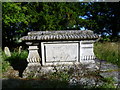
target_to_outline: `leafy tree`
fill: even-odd
[[[50,30],[67,30],[71,29],[73,30],[77,29],[78,30],[83,27],[87,28],[85,29],[90,29],[102,35],[104,35],[104,31],[105,32],[113,36],[114,38],[117,34],[118,36],[119,28],[119,18],[120,20],[119,13],[119,3],[95,3],[91,2],[91,3],[70,2],[16,2],[18,3],[12,2],[5,2],[3,3],[2,4],[2,17],[3,15],[2,22],[3,26],[2,30],[3,34],[3,47],[7,45],[8,46],[14,46],[13,44],[18,42],[19,38],[22,36],[27,34],[27,32],[31,31]],[[80,16],[83,16],[85,19],[80,18]]]
[[[27,8],[23,6],[22,8],[21,3],[16,3],[8,2],[6,3],[2,3],[2,13],[3,11],[2,16],[3,16],[2,20],[3,28],[2,27],[3,31],[2,29],[3,35],[3,39],[2,37],[3,41],[3,46],[7,45],[10,46],[15,44],[13,43],[17,40],[15,39],[18,39],[24,31],[24,34],[27,29],[27,21],[30,17],[31,16],[27,16],[25,13],[27,10]]]
[[[83,15],[88,17],[87,20],[91,20],[96,23],[96,26],[92,25],[94,26],[90,27],[89,26],[86,28],[90,29],[95,30],[96,33],[101,33],[99,34],[104,35],[106,33],[110,35],[112,35],[112,37],[114,37],[118,36],[119,31],[120,27],[119,26],[120,22],[118,21],[120,21],[119,12],[120,11],[119,8],[119,3],[117,2],[108,2],[110,3],[106,2],[107,3],[103,2],[105,3],[86,3],[86,13]]]
[[[86,23],[86,22],[87,21],[80,18],[79,19],[79,15],[83,15],[82,10],[80,6],[80,3],[67,3],[65,2],[61,3],[55,2],[57,3],[47,2],[41,2],[43,3],[37,2],[29,2],[31,3],[25,2],[21,2],[17,3],[11,2],[5,2],[7,3],[3,3],[2,8],[3,6],[3,42],[4,40],[3,45],[8,45],[9,42],[9,45],[14,44],[12,43],[18,40],[15,40],[23,35],[25,35],[28,31],[51,30],[57,30],[74,29],[78,29],[83,26],[79,24]],[[78,7],[80,8],[77,8]]]

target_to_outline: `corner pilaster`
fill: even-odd
[[[38,51],[38,48],[39,50],[38,46],[29,46],[28,50],[29,50],[28,58],[27,59],[28,63],[40,63],[40,59],[41,61]]]
[[[41,59],[40,56],[38,52],[39,48],[38,47],[39,43],[27,42],[25,43],[30,47],[28,48],[29,52],[27,59],[28,64],[26,68],[23,73],[23,78],[26,78],[30,76],[31,77],[32,75],[32,77],[36,76],[41,69],[41,62],[40,64]]]

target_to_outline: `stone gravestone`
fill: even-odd
[[[21,52],[22,46],[20,46],[19,49],[19,55]]]
[[[89,30],[83,30],[85,31],[77,30],[63,30],[59,31],[35,31],[29,32],[27,36],[24,36],[20,39],[25,42],[29,47],[29,52],[27,60],[28,62],[28,67],[35,67],[37,70],[37,67],[45,66],[58,65],[63,65],[61,64],[67,65],[65,64],[69,65],[75,63],[83,63],[81,64],[95,63],[94,59],[96,58],[93,51],[94,43],[95,41],[99,39],[99,36],[93,33],[93,31]],[[32,71],[34,71],[33,68]]]
[[[8,47],[5,47],[4,50],[5,55],[9,57],[11,56],[11,53]]]

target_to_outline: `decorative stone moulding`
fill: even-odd
[[[89,30],[82,30],[84,31],[78,30],[64,30],[60,31],[36,31],[28,32],[28,35],[21,38],[22,41],[26,42],[26,43],[29,47],[29,54],[27,59],[28,63],[34,65],[35,63],[37,64],[41,64],[43,66],[56,65],[63,64],[84,63],[92,63],[96,62],[93,60],[96,58],[93,51],[93,47],[94,47],[93,43],[100,38],[98,35],[93,33],[93,31]]]
[[[65,30],[63,31],[35,31],[29,32],[27,36],[22,37],[21,40],[26,41],[38,40],[43,41],[47,40],[47,41],[62,40],[68,40],[66,41],[74,40],[72,41],[77,40],[94,40],[100,37],[92,32],[94,31],[87,30],[83,31],[77,30]]]

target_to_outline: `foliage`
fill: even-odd
[[[19,68],[22,70],[22,68],[24,68],[24,64],[26,64],[26,58],[27,58],[28,52],[27,51],[23,51],[20,54],[19,52],[12,52],[11,56],[9,57],[6,56],[4,53],[4,51],[2,55],[2,71],[5,72],[9,69],[10,66],[12,66],[15,70],[19,70]],[[23,65],[21,66],[21,64]],[[21,67],[23,67],[21,68]]]
[[[3,28],[3,38],[2,38],[4,42],[3,43],[3,47],[7,45],[8,46],[14,45],[12,44],[20,42],[19,41],[19,38],[22,36],[27,34],[27,32],[31,31],[50,30],[67,30],[71,29],[73,30],[77,29],[78,30],[83,27],[85,27],[85,29],[90,29],[94,31],[96,33],[103,35],[107,33],[108,34],[114,36],[111,38],[116,37],[119,31],[119,12],[118,14],[119,8],[119,3],[98,3],[90,2],[92,3],[73,2],[75,3],[67,2],[3,2],[2,5],[3,14],[2,12],[3,20],[2,18]],[[80,18],[82,17],[86,19],[84,19]]]
[[[103,83],[103,84],[99,86],[92,86],[94,87],[85,86],[81,84],[69,85],[69,79],[70,81],[71,77],[75,77],[79,79],[83,77],[85,78],[86,77],[94,77],[92,76],[96,77],[101,75],[98,74],[98,76],[96,73],[85,68],[85,66],[80,65],[76,66],[72,68],[68,69],[58,70],[55,68],[56,71],[52,73],[48,73],[42,76],[36,78],[34,77],[35,78],[30,77],[29,79],[29,77],[26,79],[20,79],[23,80],[23,83],[20,83],[20,85],[18,81],[15,82],[18,84],[19,84],[18,87],[23,88],[117,88],[114,86],[114,82],[113,78],[105,78],[101,77],[103,78],[97,78],[99,79],[104,82]],[[20,55],[18,52],[13,52],[11,57],[7,57],[7,58],[4,56],[6,59],[3,59],[6,61],[10,63],[9,66],[13,64],[20,63],[17,61],[21,60],[19,61],[23,61],[26,57],[28,54],[26,51],[22,51]],[[19,66],[22,66],[23,68],[23,63],[22,65],[21,62]],[[19,64],[15,65],[18,66],[18,65]],[[81,71],[83,72],[80,72]]]
[[[67,83],[70,77],[69,73],[68,75],[68,70],[63,70],[65,71],[57,71],[53,73],[50,74],[49,78],[53,79],[54,80],[58,80],[59,79],[61,81],[67,81]]]
[[[79,28],[78,24],[79,24],[78,22],[82,23],[86,21],[81,19],[77,16],[83,14],[76,11],[78,11],[82,12],[83,11],[78,8],[76,8],[76,6],[80,6],[79,3],[67,3],[65,2],[61,3],[55,2],[57,3],[45,2],[41,2],[43,3],[37,2],[32,2],[28,3],[22,2],[17,3],[11,2],[5,2],[2,4],[3,12],[3,40],[5,41],[3,45],[12,45],[6,42],[10,42],[12,43],[16,41],[17,43],[19,39],[19,38],[24,35],[29,31],[49,30],[64,30],[69,28],[70,29],[76,29],[72,26],[75,25],[76,25],[76,28]]]
[[[2,72],[6,72],[8,69],[10,65],[9,62],[5,61],[2,61]]]
[[[102,79],[104,82],[105,83],[95,88],[116,88],[116,86],[114,84],[115,82],[112,77],[105,77],[107,78],[102,78]]]
[[[14,64],[15,63],[16,63],[21,60],[26,60],[27,56],[28,56],[28,52],[26,51],[22,51],[22,53],[16,52],[12,52],[11,57],[9,57],[5,60],[9,61],[9,62]]]
[[[1,50],[2,55],[0,56],[2,56],[1,61],[2,59],[2,72],[6,72],[10,66],[10,63],[7,61],[6,60],[7,58],[4,52],[2,51]]]
[[[106,42],[102,43],[96,42],[98,43],[95,43],[94,51],[97,58],[101,60],[108,60],[106,61],[110,62],[114,64],[118,64],[116,65],[120,66],[120,61],[119,58],[120,60],[120,55],[118,55],[119,53],[118,47],[120,43],[118,42],[113,42],[109,43],[111,42]]]
[[[104,81],[99,85],[99,84],[94,86],[94,85],[92,86],[91,84],[90,87],[87,83],[87,82],[83,84],[78,82],[77,84],[76,81],[73,81],[74,84],[72,86],[69,82],[69,80],[70,80],[72,76],[71,77],[71,73],[73,74],[75,72],[78,73],[78,72],[76,72],[76,70],[78,68],[74,68],[74,72],[73,72],[69,73],[67,73],[71,71],[65,69],[65,71],[63,68],[63,71],[58,71],[51,73],[53,72],[50,72],[44,75],[39,77],[40,78],[29,78],[16,80],[17,86],[17,88],[86,88],[90,89],[99,88],[116,88],[114,84],[116,83],[114,82],[113,78],[109,77],[105,78],[104,77],[98,78],[100,81]],[[83,77],[83,76],[79,74],[80,75],[76,75],[74,76],[79,77],[78,80],[79,82],[79,78]],[[90,78],[91,76],[88,72],[86,77],[85,75],[84,78],[89,76]],[[3,82],[3,87],[6,88],[4,83]],[[13,85],[11,84],[7,84],[8,88],[10,86],[8,85]],[[11,80],[11,83],[13,83],[12,81],[14,80]],[[94,73],[92,70],[91,73]],[[14,82],[13,86],[15,84]],[[8,81],[9,83],[9,80]],[[15,80],[14,81],[15,83]],[[97,81],[96,82],[97,84]]]
[[[99,41],[102,42],[118,42],[119,41],[119,37],[117,37],[117,36],[113,38],[112,36],[107,36],[103,35]]]
[[[94,30],[95,32],[100,34],[103,35],[107,34],[111,36],[112,35],[114,37],[118,36],[119,28],[120,30],[119,23],[120,18],[119,15],[119,10],[118,6],[119,8],[119,3],[115,2],[105,3],[98,3],[94,2],[96,3],[86,3],[85,5],[87,4],[86,10],[88,11],[84,14],[89,18],[86,19],[91,20],[95,22],[97,26],[88,27],[90,29]]]

